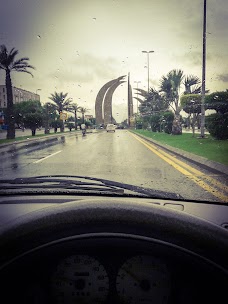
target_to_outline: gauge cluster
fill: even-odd
[[[108,272],[99,260],[89,255],[74,255],[61,260],[58,264],[51,278],[51,297],[54,303],[108,303],[108,297],[111,294],[118,298],[120,303],[129,303],[133,304],[140,303],[151,303],[151,302],[164,304],[168,303],[171,285],[170,273],[165,263],[152,256],[146,255],[137,255],[126,260],[117,270],[114,278],[109,278],[114,275]],[[110,283],[114,280],[114,285]]]
[[[218,296],[222,299],[223,293],[226,289],[223,281],[219,280],[219,274],[214,270],[210,270],[206,264],[205,268],[200,258],[173,246],[157,241],[150,241],[143,239],[123,237],[105,237],[91,237],[79,239],[62,240],[48,244],[21,256],[17,261],[13,262],[0,273],[0,281],[3,293],[2,297],[7,299],[8,304],[19,302],[26,304],[113,304],[147,304],[151,303],[162,304],[186,304],[209,303],[211,299],[216,303]]]

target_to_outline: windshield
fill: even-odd
[[[20,0],[8,0],[1,3],[0,32],[0,131],[1,179],[25,178],[43,176],[75,176],[102,179],[152,190],[167,198],[175,196],[188,200],[228,203],[228,140],[228,49],[227,26],[228,5],[227,0],[169,0],[130,0]]]

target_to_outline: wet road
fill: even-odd
[[[192,164],[183,164],[178,160],[173,159],[157,149],[153,146],[146,143],[126,130],[116,130],[116,133],[102,131],[89,134],[83,138],[80,134],[71,133],[61,136],[48,138],[33,142],[28,142],[10,146],[0,149],[1,162],[0,166],[1,178],[6,178],[25,177],[43,175],[52,175],[56,174],[88,176],[107,179],[130,184],[147,187],[159,190],[178,193],[184,197],[192,199],[213,200],[222,201],[227,195],[224,176],[215,176],[210,172],[206,172]]]

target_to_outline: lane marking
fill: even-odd
[[[46,159],[51,157],[63,151],[61,150],[56,152],[52,154],[50,154],[50,155],[38,160],[33,162],[33,163],[37,163],[41,162]]]
[[[224,191],[227,191],[228,187],[210,177],[211,176],[207,176],[198,170],[181,161],[158,148],[153,145],[153,144],[141,139],[141,138],[134,134],[130,133],[134,138],[140,142],[150,150],[154,153],[172,166],[177,170],[188,177],[190,179],[205,190],[212,194],[214,196],[225,202],[227,202],[228,200],[228,196],[218,192],[218,190],[212,186],[209,185],[203,181],[200,177],[200,176],[208,180],[208,181]]]

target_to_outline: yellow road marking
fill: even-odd
[[[161,158],[172,166],[177,170],[188,177],[190,179],[205,190],[212,194],[214,196],[218,198],[222,201],[227,202],[228,200],[228,196],[221,193],[215,188],[209,185],[203,181],[200,177],[202,177],[206,179],[212,184],[213,184],[224,191],[228,191],[228,186],[224,185],[218,181],[209,176],[207,176],[200,171],[181,161],[167,153],[158,148],[153,145],[153,143],[149,143],[141,138],[134,134],[130,133],[131,135],[145,146],[150,150]]]
[[[200,171],[183,162],[179,160],[175,157],[169,154],[168,154],[162,150],[159,149],[159,152],[164,155],[165,155],[175,162],[180,164],[180,165],[185,167],[185,168],[195,174],[193,175],[196,176],[202,176],[206,179],[212,184],[216,186],[222,190],[224,190],[228,192],[228,187],[224,184],[223,184],[217,180],[208,175],[206,175]],[[150,144],[153,146],[155,146],[152,143]],[[146,143],[148,143],[147,141]]]

